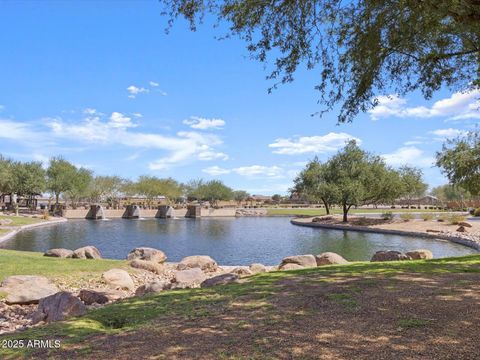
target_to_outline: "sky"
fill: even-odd
[[[0,9],[0,154],[22,161],[38,160],[48,164],[48,158],[59,155],[79,166],[86,167],[101,175],[118,175],[132,180],[144,174],[174,178],[183,182],[193,179],[219,179],[231,187],[255,194],[286,194],[296,175],[314,155],[325,161],[351,139],[356,139],[364,149],[382,156],[389,165],[397,167],[407,164],[421,168],[430,187],[448,182],[434,165],[435,154],[446,138],[463,134],[480,122],[480,92],[462,93],[442,89],[428,102],[415,93],[405,98],[386,93],[379,97],[380,105],[371,112],[360,114],[353,123],[337,125],[338,108],[320,117],[311,115],[322,109],[317,103],[319,95],[314,89],[318,79],[318,70],[299,69],[293,83],[281,86],[269,94],[267,90],[273,83],[265,79],[272,68],[250,59],[244,43],[238,39],[218,40],[225,30],[212,27],[208,20],[193,33],[184,21],[178,21],[166,35],[167,19],[161,16],[162,6],[156,1],[92,1],[79,2],[55,1],[1,1]]]

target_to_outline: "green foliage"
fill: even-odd
[[[473,216],[478,217],[480,217],[480,208],[478,208],[474,210],[473,215]]]
[[[246,200],[250,196],[248,192],[242,190],[238,190],[233,192],[233,196],[234,200],[240,203],[241,202]]]
[[[55,195],[56,200],[56,204],[58,207],[59,199],[61,194],[71,190],[74,188],[75,181],[77,174],[77,169],[74,165],[60,157],[55,157],[50,160],[50,164],[47,170],[47,189]]]
[[[45,171],[42,166],[42,162],[28,162],[24,163],[18,162],[14,162],[11,168],[13,172],[13,178],[14,180],[12,189],[15,194],[22,196],[33,196],[41,193],[45,190],[46,186]]]
[[[71,202],[72,207],[75,208],[80,200],[87,197],[89,195],[89,191],[91,184],[93,180],[92,171],[84,168],[76,169],[76,176],[72,179],[72,183],[70,189],[65,192],[66,196]]]
[[[387,212],[383,212],[381,215],[382,219],[387,220],[392,220],[394,216],[392,212],[388,211]]]
[[[183,17],[189,21],[192,31],[208,12],[221,21],[227,22],[229,30],[225,37],[237,36],[246,41],[248,50],[254,58],[261,62],[275,64],[269,76],[276,84],[292,82],[299,66],[317,70],[319,77],[316,89],[320,94],[320,102],[324,107],[323,111],[331,110],[336,104],[341,103],[339,122],[351,121],[359,112],[364,112],[378,104],[378,100],[371,100],[387,92],[401,95],[419,89],[427,99],[444,85],[457,89],[473,89],[480,84],[479,72],[480,12],[477,0],[452,1],[444,0],[410,1],[406,0],[385,2],[379,1],[302,0],[296,1],[207,0],[161,0],[170,25],[179,17]],[[270,56],[275,58],[268,62]]]
[[[91,182],[89,190],[88,190],[90,199],[95,202],[106,201],[112,203],[109,205],[114,205],[118,203],[120,197],[123,192],[128,193],[127,185],[127,181],[118,176],[95,176]]]
[[[401,319],[399,322],[399,326],[406,329],[415,328],[425,327],[431,324],[431,320],[428,320],[413,318],[411,319]]]
[[[425,221],[433,220],[434,218],[434,214],[430,213],[422,213],[419,217]]]
[[[476,130],[462,137],[448,140],[443,146],[441,151],[437,153],[437,166],[441,167],[443,172],[452,184],[459,186],[474,195],[480,195],[480,131]]]
[[[272,195],[272,201],[273,201],[278,204],[281,202],[283,197],[279,194],[276,194]]]
[[[403,221],[407,222],[414,219],[415,217],[415,215],[411,213],[402,213],[400,216],[400,217]]]
[[[180,184],[175,180],[171,178],[160,179],[154,176],[140,176],[136,183],[132,185],[138,194],[142,195],[146,197],[149,202],[156,198],[160,196],[165,196],[169,200],[173,200],[180,197],[182,193]]]
[[[447,216],[447,220],[450,224],[454,225],[458,225],[457,224],[466,220],[465,216],[464,216],[460,214],[450,214]]]
[[[439,200],[444,202],[449,201],[460,201],[473,199],[470,193],[462,188],[462,187],[449,184],[445,184],[432,189],[431,194],[439,199]]]
[[[402,191],[401,189],[402,195],[409,203],[410,206],[410,201],[414,199],[414,198],[418,198],[424,195],[429,185],[423,182],[423,174],[421,170],[417,168],[406,166],[402,166],[399,171],[401,181]]]

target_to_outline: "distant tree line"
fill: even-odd
[[[143,175],[134,181],[115,176],[108,176],[96,175],[89,169],[77,166],[60,157],[55,157],[50,160],[48,167],[44,168],[42,162],[22,162],[9,159],[0,155],[0,195],[6,195],[15,194],[20,197],[32,199],[46,191],[52,195],[57,208],[61,198],[69,202],[74,209],[82,202],[96,203],[104,202],[113,207],[118,206],[120,199],[126,197],[143,196],[148,205],[152,204],[154,200],[160,196],[164,196],[169,203],[175,203],[182,199],[188,199],[188,201],[208,201],[215,207],[220,200],[235,200],[239,202],[246,200],[250,195],[244,190],[235,191],[218,180],[205,181],[200,179],[183,184],[172,178],[160,178],[155,176]]]

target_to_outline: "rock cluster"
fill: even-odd
[[[96,247],[92,246],[86,246],[72,251],[72,250],[61,248],[56,248],[47,250],[44,254],[44,256],[51,257],[67,258],[84,259],[101,259],[102,257],[100,251]]]
[[[335,253],[331,252],[326,252],[314,256],[310,254],[306,255],[300,255],[292,256],[284,258],[279,266],[279,270],[294,270],[306,268],[313,267],[328,265],[337,265],[346,264],[349,262],[341,256]]]
[[[377,251],[371,259],[371,262],[394,261],[413,260],[425,260],[432,259],[433,255],[431,251],[426,249],[420,249],[416,250],[410,251],[404,254],[398,251]]]

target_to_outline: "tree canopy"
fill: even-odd
[[[441,151],[437,153],[437,164],[442,170],[449,180],[451,184],[459,186],[473,195],[480,195],[480,131],[476,130],[468,133],[467,135],[448,140],[443,146]]]
[[[292,82],[299,65],[315,71],[318,82],[316,87],[320,95],[319,101],[323,106],[320,112],[331,110],[337,103],[342,104],[338,122],[351,121],[358,113],[370,109],[378,103],[377,96],[388,92],[402,95],[419,89],[427,99],[443,85],[453,89],[468,90],[480,86],[480,0],[425,0],[373,1],[310,0],[288,1],[215,0],[160,0],[164,5],[164,15],[168,16],[170,27],[179,16],[187,19],[193,31],[208,13],[217,19],[219,23],[225,21],[229,26],[227,36],[237,36],[246,41],[248,50],[254,59],[267,63],[271,55],[274,59],[274,65],[268,78],[274,81],[273,89],[277,84]]]

